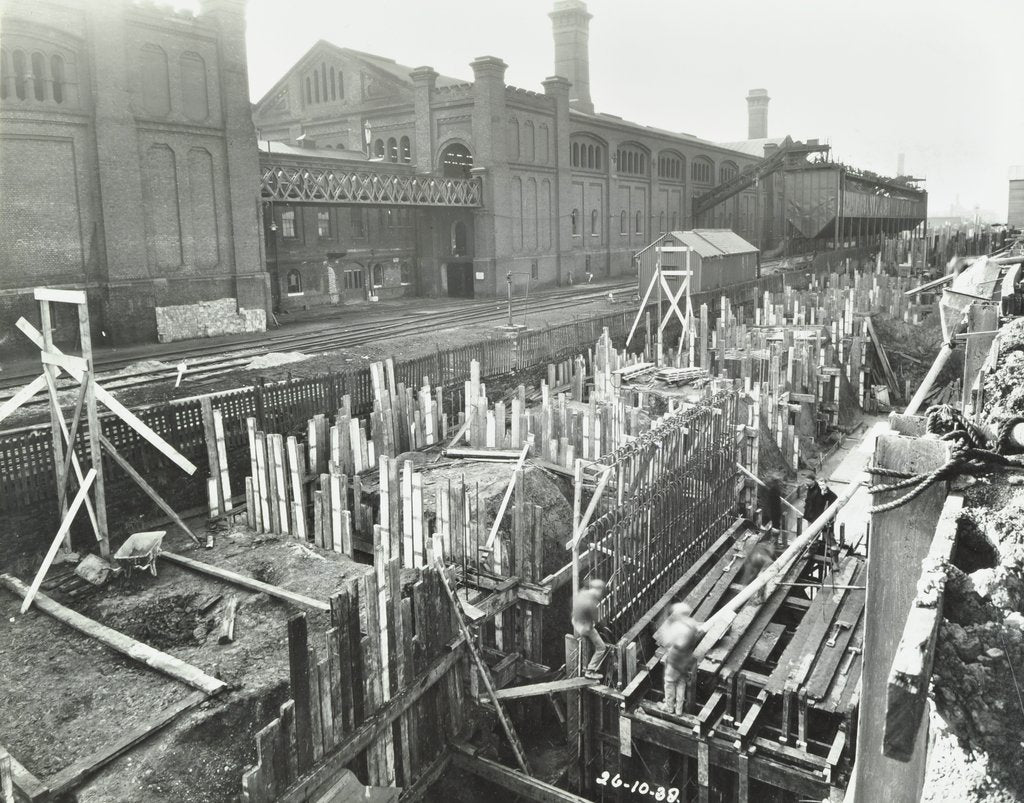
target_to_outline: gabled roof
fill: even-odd
[[[409,74],[414,68],[399,64],[394,60],[381,56],[338,46],[322,38],[311,46],[254,105],[259,106],[268,98],[279,90],[291,74],[318,51],[325,50],[340,57],[359,61],[374,69],[381,71],[412,87],[412,81]],[[439,74],[435,84],[440,87],[447,87],[465,84],[469,81]]]
[[[789,137],[776,137],[774,138],[758,138],[726,143],[716,143],[721,147],[744,153],[750,156],[760,157],[764,157],[764,149],[765,145],[782,145]]]
[[[671,236],[698,253],[702,258],[723,256],[737,254],[755,253],[760,250],[729,229],[694,229],[696,230],[670,232]]]

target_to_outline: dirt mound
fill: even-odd
[[[199,594],[181,594],[159,599],[154,599],[135,606],[130,611],[120,612],[111,609],[107,616],[107,625],[157,649],[166,650],[177,646],[203,644],[214,625],[214,620],[199,613],[197,609],[201,601]]]

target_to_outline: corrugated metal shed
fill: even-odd
[[[733,231],[729,229],[694,229],[696,230],[671,232],[672,236],[693,249],[703,257],[715,257],[733,254],[757,253],[758,249]]]

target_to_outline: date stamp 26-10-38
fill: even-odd
[[[628,792],[652,797],[656,801],[667,801],[667,803],[676,803],[680,796],[680,790],[676,787],[655,786],[645,781],[636,780],[632,782],[622,778],[619,774],[612,775],[607,771],[603,771],[594,781],[599,785],[610,786],[617,789],[622,787]]]

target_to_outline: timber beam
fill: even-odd
[[[510,792],[538,803],[590,803],[586,799],[522,773],[491,760],[477,755],[474,748],[460,742],[452,745],[454,765],[493,783]]]
[[[787,765],[761,754],[759,750],[755,748],[742,753],[734,748],[732,744],[716,737],[701,739],[688,730],[640,711],[620,714],[631,721],[630,730],[633,741],[643,741],[660,746],[680,755],[696,758],[706,745],[709,766],[719,767],[734,772],[740,771],[740,756],[747,756],[747,773],[749,778],[792,791],[803,797],[819,799],[829,798],[830,786],[823,772],[816,772]]]

